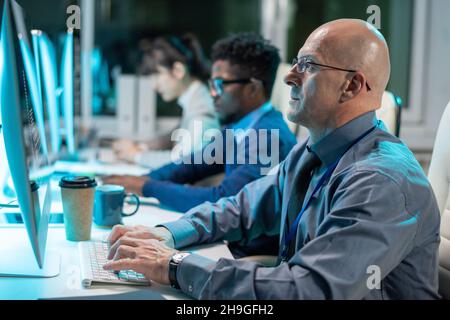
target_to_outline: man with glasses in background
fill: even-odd
[[[172,163],[152,172],[148,176],[140,177],[123,176],[108,178],[105,183],[121,184],[129,191],[147,197],[155,197],[164,205],[172,209],[184,212],[204,202],[215,202],[221,198],[237,194],[246,184],[262,176],[262,168],[268,164],[259,155],[268,155],[272,158],[276,157],[275,165],[284,159],[296,143],[296,139],[284,120],[281,113],[269,103],[280,59],[278,49],[260,36],[252,33],[240,33],[218,41],[213,47],[212,54],[213,65],[209,87],[219,119],[224,129],[221,135],[223,139],[222,159],[224,163],[206,163],[203,158],[201,163],[195,163],[196,156],[193,154],[187,163]],[[229,245],[234,257],[263,254],[275,254],[278,250],[278,236],[263,235],[242,247],[237,241]],[[256,140],[246,139],[245,135],[235,136],[230,140],[225,130],[245,132],[253,129],[257,136],[260,131],[267,131],[266,140],[260,137]],[[205,187],[191,185],[204,179],[222,173],[226,174],[220,185]],[[243,154],[245,158],[239,158],[238,154]],[[278,145],[273,151],[271,145]],[[270,141],[274,136],[278,141]],[[251,161],[252,156],[256,162]]]

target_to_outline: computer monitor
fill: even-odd
[[[51,203],[51,194],[49,185],[51,170],[49,170],[49,157],[42,152],[40,137],[36,122],[36,116],[33,109],[28,105],[29,93],[26,86],[25,73],[23,61],[20,56],[20,42],[15,34],[11,18],[11,5],[17,5],[14,0],[4,0],[1,28],[1,45],[0,50],[3,56],[3,66],[1,74],[1,96],[0,100],[4,140],[7,158],[18,202],[31,247],[11,248],[5,250],[3,245],[0,250],[0,255],[9,258],[0,260],[0,276],[52,277],[59,274],[60,262],[60,255],[53,251],[46,251],[46,245]]]
[[[10,207],[11,203],[14,203],[15,195],[14,191],[12,187],[12,182],[10,178],[9,171],[8,161],[7,161],[5,145],[2,130],[2,123],[1,110],[0,113],[0,208]],[[0,50],[0,75],[2,74],[3,54],[2,50]],[[3,217],[0,217],[0,223],[4,221]],[[0,78],[0,89],[1,87],[1,76]],[[0,109],[3,107],[0,103]],[[1,46],[1,39],[0,41],[0,48]]]
[[[32,101],[26,102],[32,104],[38,130],[40,137],[42,151],[46,156],[48,153],[43,110],[40,83],[36,71],[36,66],[34,63],[33,56],[30,50],[30,46],[24,20],[24,14],[22,9],[16,2],[12,2],[11,7],[14,20],[21,53],[21,56],[28,87],[30,99]],[[9,173],[9,168],[6,157],[4,146],[3,136],[0,142],[0,203],[4,205],[9,201],[16,198],[15,193]],[[3,63],[3,52],[0,52],[2,61]]]
[[[74,132],[74,40],[73,29],[68,29],[65,39],[62,56],[61,69],[62,103],[63,108],[64,130],[67,148],[67,152],[72,155],[76,152]]]
[[[35,63],[28,38],[27,31],[25,25],[23,11],[21,7],[16,2],[12,2],[12,10],[16,27],[24,68],[30,94],[31,102],[35,116],[36,122],[40,137],[42,152],[48,155],[47,142],[44,123],[44,112],[42,103],[41,90],[38,81],[38,77]]]
[[[0,188],[4,185],[5,181],[5,177],[7,173],[7,167],[6,169],[7,163],[5,151],[2,130],[2,121],[1,110],[0,113]],[[2,74],[3,68],[3,52],[4,51],[0,50],[0,75]],[[0,78],[0,89],[1,87],[1,76]],[[1,38],[0,40],[0,49],[1,47]],[[0,110],[1,108],[1,103],[0,105]],[[1,200],[1,195],[0,197],[0,202]]]
[[[36,43],[35,50],[40,58],[40,63],[37,63],[39,72],[41,73],[41,82],[46,84],[43,87],[47,113],[48,112],[50,131],[51,150],[53,157],[59,154],[61,145],[60,124],[60,111],[59,102],[57,94],[58,88],[58,83],[56,57],[54,46],[48,36],[43,32],[39,30],[33,30],[32,35],[33,43]]]
[[[0,207],[1,209],[2,205],[6,204],[11,201],[4,193],[4,188],[7,182],[8,177],[9,173],[9,169],[7,161],[5,147],[2,130],[2,124],[1,111],[0,114]],[[2,70],[0,64],[0,73],[1,75]],[[1,65],[1,55],[0,57],[0,63]],[[0,51],[0,56],[1,54],[1,49]],[[0,89],[1,87],[1,82],[0,84]],[[2,107],[0,104],[0,108]],[[1,48],[1,43],[0,46]]]
[[[2,122],[1,111],[0,114],[0,207],[4,204],[5,204],[11,200],[8,199],[4,196],[3,189],[6,184],[7,178],[8,178],[9,168],[7,162],[6,154],[3,136],[2,129]],[[0,50],[0,51],[0,75],[2,72],[3,57],[2,50]],[[1,76],[0,78],[0,89],[1,87]],[[0,41],[0,48],[1,46],[1,39]],[[0,219],[0,223],[2,221],[1,217]],[[1,108],[2,107],[0,103],[0,110]]]
[[[93,97],[92,104],[92,109],[93,115],[100,115],[105,112],[104,108],[109,109],[107,105],[106,99],[110,96],[111,88],[109,76],[109,67],[107,62],[103,55],[101,50],[99,47],[95,47],[92,51],[92,57],[91,59],[92,63],[92,67],[91,71],[93,79],[92,90]]]
[[[62,51],[60,71],[60,81],[58,85],[58,73],[54,46],[49,37],[42,30],[31,30],[35,55],[36,67],[38,78],[37,86],[41,88],[41,82],[46,83],[44,90],[47,108],[49,116],[52,151],[53,156],[60,158],[66,158],[76,153],[74,126],[74,47],[73,30],[69,29],[66,34]],[[62,136],[66,137],[65,138],[67,150],[61,150]],[[63,115],[63,126],[60,125],[60,116]]]

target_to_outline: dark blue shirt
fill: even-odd
[[[266,103],[261,107],[243,118],[238,122],[232,125],[230,129],[255,129],[256,133],[263,129],[267,130],[267,139],[258,139],[258,143],[251,143],[249,139],[232,139],[232,143],[227,143],[225,129],[222,132],[223,141],[222,154],[223,162],[209,164],[203,161],[199,164],[194,164],[195,154],[191,155],[191,164],[178,164],[172,163],[150,173],[150,180],[143,186],[143,195],[147,197],[156,197],[162,205],[178,211],[184,212],[206,201],[215,202],[223,197],[234,195],[240,191],[246,184],[261,177],[263,168],[267,168],[267,159],[263,159],[260,155],[270,155],[278,150],[272,150],[271,132],[277,133],[273,136],[278,139],[279,151],[278,161],[282,162],[296,143],[296,139],[283,119],[281,113]],[[218,186],[202,187],[191,185],[197,182],[220,173],[226,174],[223,180]],[[245,159],[238,159],[239,150],[245,155]],[[234,155],[229,164],[226,160],[231,155]],[[257,164],[251,161],[255,155]],[[229,149],[234,147],[234,153]]]
[[[309,152],[315,152],[323,165],[315,170],[307,193],[307,199],[328,166],[340,159],[330,178],[314,197],[299,222],[295,238],[295,253],[290,259],[273,268],[267,268],[249,261],[221,259],[217,262],[192,254],[181,262],[177,271],[177,278],[183,292],[201,299],[438,299],[438,260],[440,213],[431,187],[422,169],[408,148],[397,138],[386,132],[384,126],[378,127],[341,156],[357,138],[376,123],[375,112],[369,112],[339,128],[308,148],[306,143],[297,145],[279,167],[277,174],[264,177],[247,185],[235,196],[221,199],[217,203],[198,206],[176,221],[164,224],[172,233],[176,248],[222,240],[248,242],[262,234],[282,236],[286,231],[286,219],[289,201],[293,195],[294,184]]]

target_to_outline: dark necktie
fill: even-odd
[[[302,208],[304,200],[310,184],[312,178],[312,174],[314,169],[320,166],[321,162],[320,160],[314,152],[306,150],[305,158],[297,176],[294,179],[293,188],[291,192],[291,196],[289,200],[286,218],[285,233],[286,237],[296,218]],[[289,245],[287,260],[292,257],[295,252],[295,237]],[[280,253],[279,252],[278,262],[282,261],[281,260],[281,251],[284,244],[282,242]]]

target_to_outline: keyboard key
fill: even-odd
[[[82,248],[87,250],[86,255],[90,261],[90,267],[93,277],[92,281],[111,282],[136,283],[147,283],[147,281],[143,275],[135,272],[131,270],[123,270],[119,272],[115,272],[111,271],[103,270],[103,265],[108,262],[107,256],[109,251],[108,246],[106,242],[98,242],[92,241],[86,244],[88,245]]]

